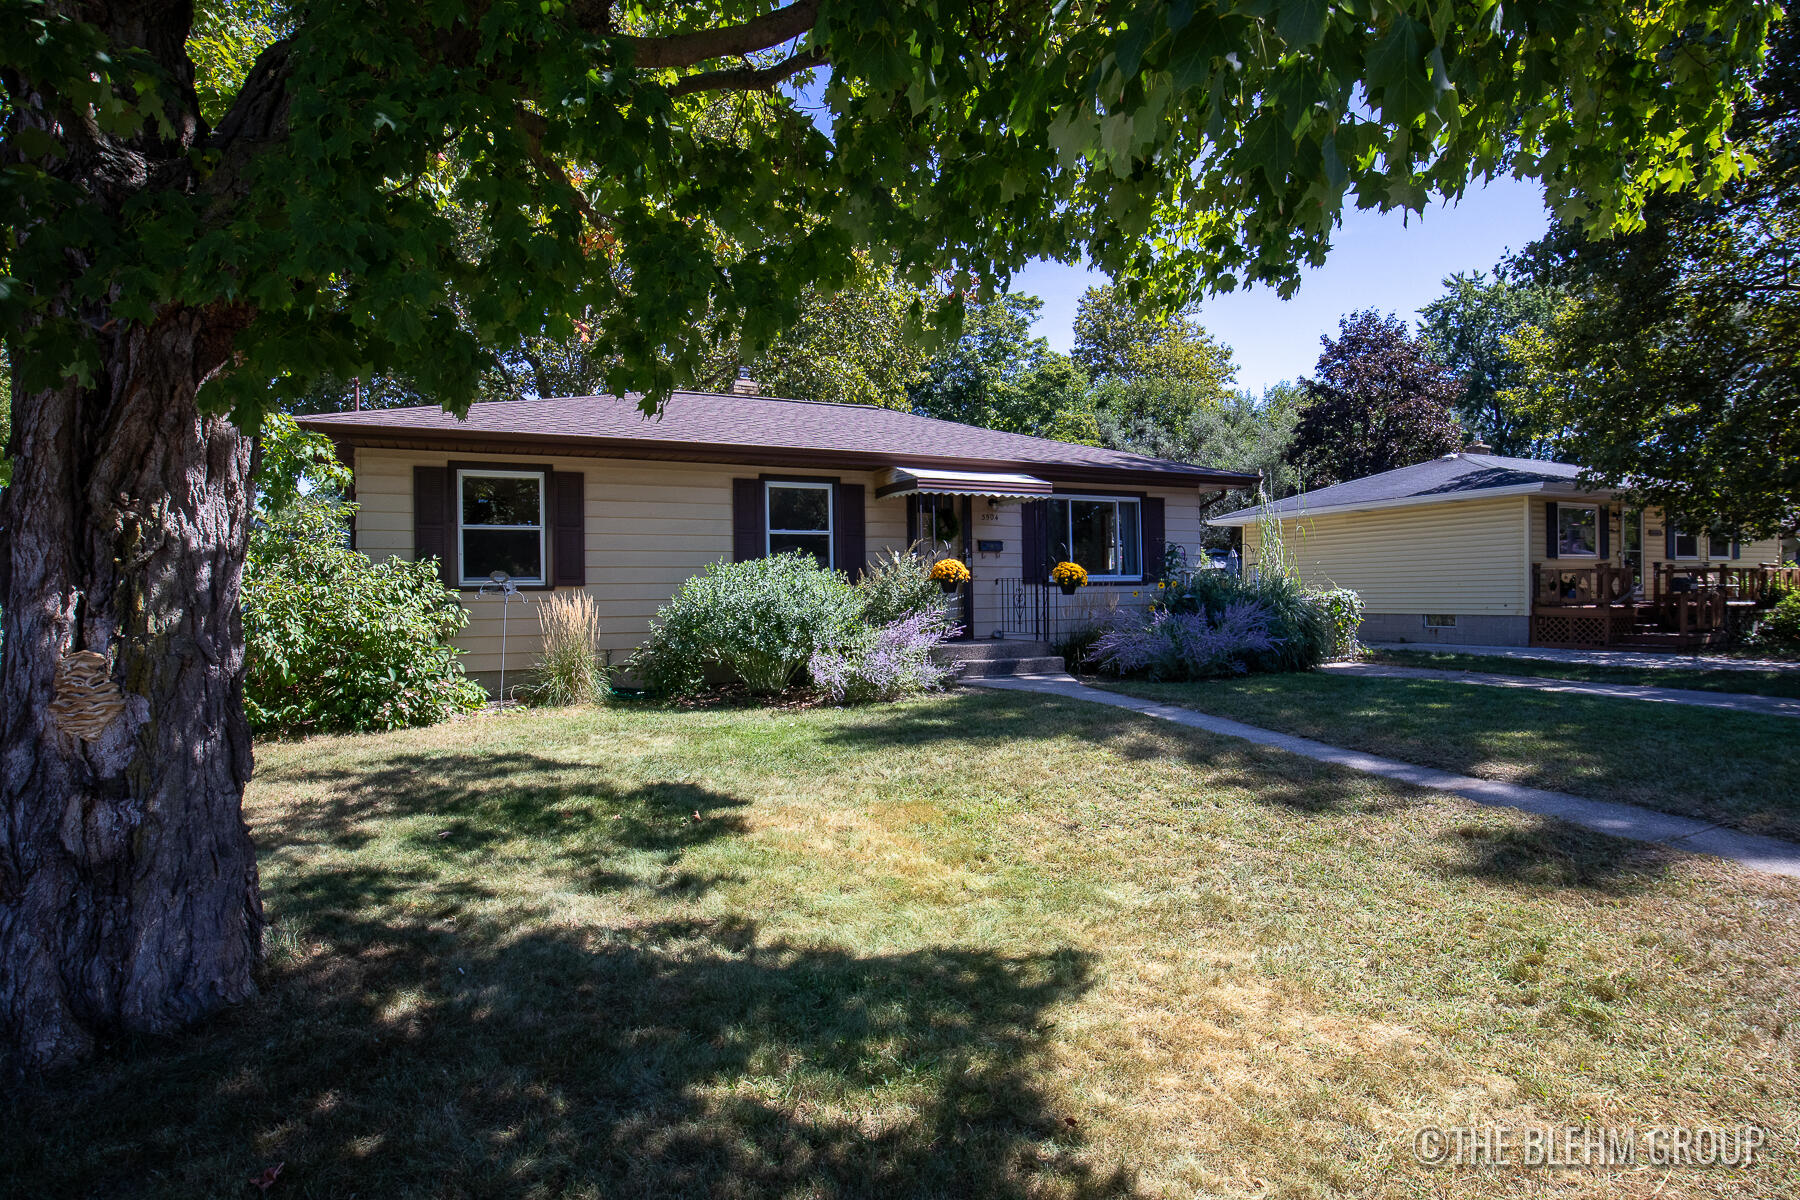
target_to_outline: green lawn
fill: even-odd
[[[1494,688],[1427,679],[1370,678],[1315,672],[1176,684],[1107,681],[1103,687],[1403,761],[1692,816],[1756,832],[1800,840],[1800,720],[1786,716],[1741,713],[1673,704]]]
[[[1785,698],[1800,698],[1800,671],[1710,669],[1703,667],[1646,668],[1606,666],[1466,654],[1434,649],[1370,651],[1367,661],[1386,665],[1483,672],[1615,684],[1643,685],[1723,692],[1746,693]]]
[[[392,735],[262,745],[246,814],[259,840],[270,930],[261,999],[195,1033],[117,1046],[93,1069],[6,1096],[0,1196],[245,1197],[252,1174],[285,1163],[272,1197],[940,1197],[1710,1196],[1795,1194],[1800,1174],[1791,1134],[1755,1169],[1609,1172],[1422,1167],[1412,1156],[1412,1131],[1423,1123],[1800,1124],[1800,884],[1462,803],[1092,704],[1021,694],[964,693],[868,710],[531,711]]]

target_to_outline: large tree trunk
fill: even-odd
[[[253,846],[240,809],[253,758],[242,706],[243,654],[238,599],[251,505],[251,444],[229,422],[196,409],[196,387],[225,361],[236,324],[228,313],[175,310],[148,326],[122,323],[101,338],[107,356],[91,385],[14,394],[14,479],[0,504],[4,644],[0,648],[0,1017],[11,1067],[31,1071],[79,1059],[109,1036],[171,1031],[252,995],[263,921]]]

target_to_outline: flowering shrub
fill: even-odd
[[[953,671],[932,659],[930,650],[945,638],[956,634],[945,616],[935,610],[911,616],[872,631],[872,635],[847,648],[815,652],[808,665],[814,684],[832,700],[837,703],[889,700],[908,694],[940,687]]]
[[[841,573],[821,567],[810,555],[795,552],[736,563],[713,563],[700,575],[688,579],[670,601],[657,611],[648,644],[634,655],[630,665],[652,691],[667,695],[692,695],[705,689],[709,673],[729,673],[756,694],[776,694],[786,689],[819,651],[846,647],[866,636],[861,617],[862,600]]]
[[[1256,602],[1240,600],[1227,605],[1216,617],[1203,612],[1173,613],[1158,607],[1139,619],[1122,621],[1099,636],[1089,657],[1101,667],[1120,674],[1140,674],[1149,679],[1178,681],[1247,673],[1255,657],[1275,649],[1277,643],[1270,631],[1271,613]]]
[[[855,587],[862,604],[862,619],[870,627],[879,628],[918,614],[934,611],[943,603],[942,588],[931,578],[929,564],[924,556],[911,550],[901,551],[889,547],[866,569]]]
[[[1085,586],[1088,582],[1088,574],[1082,566],[1073,562],[1058,562],[1051,570],[1051,580],[1060,586]]]
[[[1185,583],[1164,588],[1157,602],[1172,614],[1203,615],[1216,619],[1232,604],[1249,601],[1267,612],[1272,643],[1269,649],[1249,655],[1247,662],[1251,671],[1310,670],[1327,659],[1331,641],[1325,610],[1316,596],[1308,594],[1291,576],[1267,573],[1235,575],[1222,571],[1198,571]]]
[[[1357,637],[1363,614],[1363,604],[1358,593],[1349,589],[1339,588],[1311,595],[1323,615],[1328,640],[1326,656],[1334,660],[1356,658],[1360,648]]]
[[[964,563],[954,558],[945,558],[934,564],[929,573],[931,579],[941,584],[948,583],[959,585],[967,582],[971,577],[971,573]]]
[[[465,676],[451,639],[468,619],[456,595],[441,584],[435,562],[373,561],[347,545],[346,523],[354,506],[331,501],[299,500],[282,511],[261,517],[251,536],[240,596],[246,655],[245,710],[253,730],[291,732],[384,730],[436,722],[454,713],[479,709],[487,699],[482,687]]]

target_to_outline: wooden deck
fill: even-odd
[[[1648,649],[1693,650],[1725,642],[1765,600],[1772,583],[1800,589],[1800,569],[1773,565],[1741,566],[1660,562],[1653,565],[1647,579],[1628,568],[1605,563],[1585,568],[1533,563],[1530,638],[1532,645],[1572,647],[1618,646]]]

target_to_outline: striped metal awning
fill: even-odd
[[[882,473],[875,493],[878,498],[899,495],[922,494],[965,495],[1023,499],[1050,496],[1054,487],[1049,481],[1027,474],[968,472],[897,466]]]

